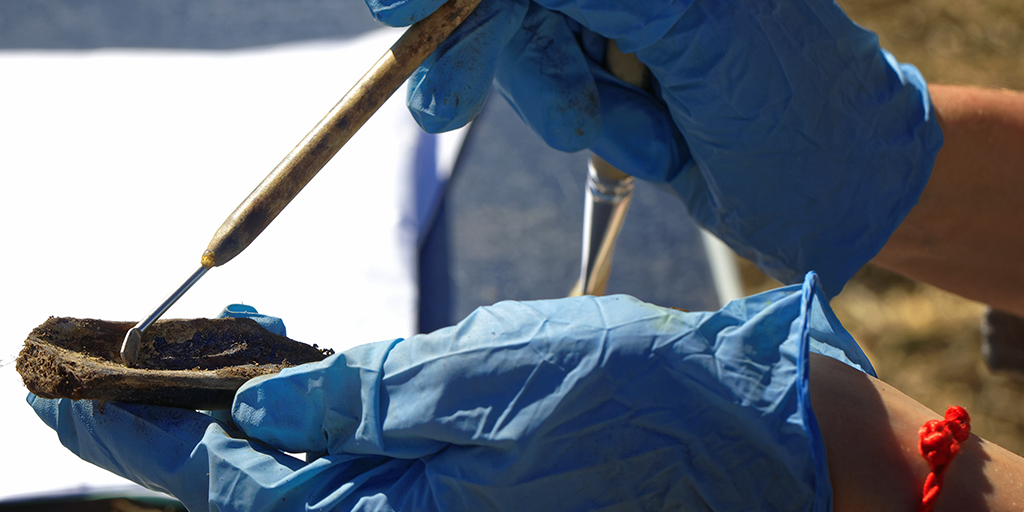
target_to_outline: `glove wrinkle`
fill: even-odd
[[[921,194],[942,137],[931,115],[924,82],[912,66],[899,65],[877,46],[877,37],[853,24],[837,6],[808,1],[743,2],[731,9],[723,2],[703,2],[688,10],[669,36],[637,53],[659,79],[663,95],[703,177],[684,171],[672,183],[696,219],[742,255],[783,283],[797,282],[809,268],[819,272],[829,296],[837,294],[857,269],[875,255]],[[722,40],[751,39],[750,45],[723,45]]]

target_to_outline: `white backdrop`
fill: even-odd
[[[0,242],[0,291],[0,406],[5,452],[0,498],[87,486],[94,488],[127,482],[74,457],[32,412],[14,362],[27,333],[50,316],[139,321],[199,266],[199,257],[219,224],[340,98],[401,33],[382,29],[353,40],[234,51],[109,50],[64,52],[0,52]],[[417,130],[404,106],[404,91],[399,91],[248,249],[227,265],[213,269],[164,316],[168,318],[215,316],[228,303],[241,302],[284,319],[291,338],[339,350],[360,343],[415,333],[415,227],[409,164]]]

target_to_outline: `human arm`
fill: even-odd
[[[921,500],[922,485],[930,468],[918,451],[918,430],[926,421],[941,418],[938,414],[883,382],[824,356],[810,354],[811,399],[825,443],[834,496],[834,512],[854,512],[868,510],[882,512],[908,512],[916,510]],[[1007,512],[1020,510],[1024,500],[1024,458],[972,434],[947,471],[944,484],[935,507],[936,512],[982,511]]]
[[[1019,264],[1024,251],[1024,163],[1024,95],[1016,92],[961,86],[930,85],[930,91],[937,118],[945,138],[945,144],[938,154],[932,175],[918,203],[872,262],[876,265],[1024,317],[1024,265]]]

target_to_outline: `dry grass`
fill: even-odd
[[[840,4],[855,21],[878,34],[881,44],[903,61],[916,65],[931,83],[974,85],[1024,90],[1024,4],[1019,0],[839,0]]]

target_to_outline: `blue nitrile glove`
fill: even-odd
[[[275,334],[282,336],[287,336],[286,326],[281,318],[258,313],[258,312],[253,306],[242,304],[229,304],[218,314],[217,318],[247,318],[253,320],[265,329]]]
[[[716,313],[691,313],[654,306],[626,296],[587,297],[531,302],[505,302],[478,310],[458,325],[427,335],[360,346],[318,362],[284,370],[279,375],[251,380],[237,393],[231,416],[239,429],[190,410],[108,403],[101,413],[91,401],[28,399],[42,419],[58,432],[61,442],[87,460],[150,487],[176,495],[191,511],[320,510],[557,510],[565,512],[603,510],[832,510],[824,448],[808,398],[808,349],[825,354],[870,373],[870,364],[830,311],[812,273],[805,283],[736,301]],[[306,463],[282,452],[325,454]]]
[[[553,147],[569,151],[589,147],[617,167],[640,178],[669,184],[682,198],[693,217],[738,252],[784,283],[795,283],[810,269],[818,272],[829,295],[837,294],[852,274],[877,253],[919,198],[943,139],[933,114],[925,81],[915,68],[900,63],[879,47],[875,35],[856,26],[832,0],[713,0],[625,2],[612,0],[484,0],[465,25],[424,64],[410,83],[408,104],[426,131],[440,131],[463,125],[479,110],[492,79],[525,121]],[[613,39],[624,52],[634,52],[651,71],[656,82],[653,96],[622,84],[599,68],[605,37]],[[366,0],[375,17],[391,25],[407,24],[432,11],[442,0]]]

